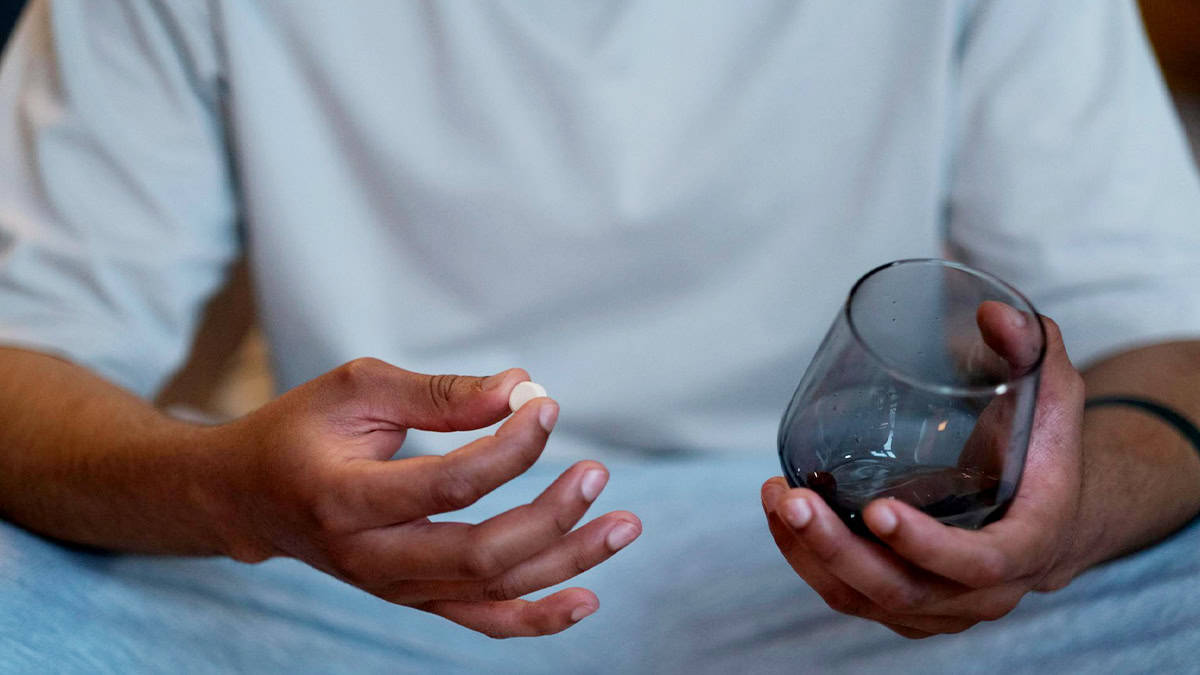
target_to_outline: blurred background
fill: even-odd
[[[255,326],[253,301],[247,271],[242,262],[234,270],[229,284],[210,304],[188,361],[159,397],[158,403],[183,416],[213,420],[221,420],[239,416],[257,407],[274,395],[266,343]],[[1191,142],[1194,155],[1200,165],[1200,0],[1141,0],[1140,5],[1147,31]],[[0,0],[0,46],[4,45],[25,0]]]

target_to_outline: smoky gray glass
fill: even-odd
[[[951,261],[923,259],[892,262],[870,271],[857,282],[801,380],[782,419],[778,439],[782,467],[789,484],[816,490],[853,531],[871,537],[861,520],[862,509],[875,498],[898,498],[948,525],[974,529],[1000,518],[1019,487],[1031,428],[1046,337],[1035,308],[1017,290],[991,275]]]

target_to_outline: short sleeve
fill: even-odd
[[[947,237],[951,255],[1005,278],[1024,291],[1041,311],[1061,324],[1071,357],[1080,366],[1113,351],[1153,341],[1200,336],[1200,185],[1182,132],[1150,52],[1135,6],[1123,0],[1048,2],[1037,0],[1001,0],[979,3],[964,31],[958,75],[953,157],[951,161]]]
[[[0,75],[0,304],[0,342],[60,355],[144,396],[152,396],[184,357],[204,302],[221,283],[238,246],[232,183],[219,110],[219,59],[203,3],[141,1],[51,2],[36,0],[27,8],[5,53]]]

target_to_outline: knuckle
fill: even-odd
[[[382,361],[368,357],[361,357],[350,361],[337,368],[334,372],[339,382],[354,387],[374,378],[384,365]]]
[[[828,591],[821,594],[824,601],[833,610],[847,615],[860,616],[864,610],[863,603],[858,594],[847,589],[834,590]]]
[[[432,491],[432,501],[436,509],[441,512],[456,511],[467,507],[475,502],[482,496],[479,489],[471,481],[451,470],[445,469],[441,478],[434,483]]]
[[[308,504],[309,518],[319,536],[323,538],[333,537],[345,533],[353,528],[353,523],[345,504],[336,490],[328,490],[307,497],[303,500]]]
[[[572,514],[560,511],[556,511],[552,518],[555,530],[559,536],[563,536],[569,533],[574,525],[575,519],[571,517]]]
[[[842,549],[827,542],[819,542],[814,545],[810,545],[808,548],[821,563],[829,567],[837,567],[842,554]]]
[[[587,554],[587,552],[581,549],[573,550],[569,555],[567,571],[569,572],[569,576],[573,577],[586,571],[591,568],[594,564],[592,557]]]
[[[463,572],[468,578],[477,579],[490,579],[499,575],[506,569],[502,562],[488,546],[477,545],[472,547],[463,558]],[[492,584],[489,584],[487,588],[491,588]],[[502,583],[500,580],[495,583]]]
[[[541,602],[524,602],[514,626],[516,634],[528,636],[548,635],[560,632],[566,627],[561,618],[546,608]]]
[[[1036,590],[1047,592],[1060,590],[1066,587],[1073,579],[1073,575],[1067,571],[1056,571],[1048,574],[1044,577],[1040,583],[1036,585]]]
[[[995,586],[1000,584],[1007,579],[1010,566],[1006,556],[1001,551],[995,551],[992,555],[984,556],[978,561],[971,585],[980,588]]]
[[[377,584],[376,588],[367,590],[378,597],[393,604],[410,605],[421,598],[425,597],[424,593],[410,582],[402,580],[390,580],[381,584]]]
[[[549,635],[559,632],[565,627],[559,621],[548,615],[543,616],[527,621],[531,634],[540,636]]]
[[[365,564],[363,558],[352,549],[339,546],[328,551],[328,556],[334,570],[339,577],[354,586],[361,588],[366,588],[370,586],[373,580],[373,576]]]
[[[306,506],[308,515],[317,533],[327,537],[335,537],[355,531],[359,526],[354,505],[355,485],[349,484],[340,476],[312,477],[297,489],[299,501]]]
[[[439,412],[446,414],[452,412],[452,403],[455,391],[459,386],[464,376],[448,374],[432,375],[428,379],[428,392],[430,401]]]
[[[908,613],[920,607],[923,599],[919,593],[909,588],[899,585],[889,585],[879,590],[876,602],[885,610],[891,613]]]
[[[246,541],[234,541],[229,544],[227,555],[234,560],[244,563],[251,564],[257,564],[270,559],[273,555],[271,548],[258,542]]]
[[[497,602],[501,602],[515,599],[520,597],[521,593],[516,583],[512,578],[505,576],[494,580],[486,584],[483,589],[483,595],[488,601]]]

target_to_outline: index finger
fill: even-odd
[[[519,599],[503,601],[472,601],[440,600],[414,605],[419,609],[436,614],[456,623],[494,638],[522,637],[547,635],[563,631],[594,612],[600,604],[594,593],[584,588],[568,588],[535,601]]]
[[[897,500],[875,500],[864,509],[863,518],[870,529],[896,553],[915,566],[972,588],[992,587],[1026,575],[1036,567],[1030,563],[1036,558],[1040,563],[1042,545],[1035,529],[1018,520],[1000,520],[981,530],[973,531],[945,525],[914,508]]]
[[[346,493],[352,495],[351,510],[359,517],[358,529],[403,523],[430,515],[463,509],[528,469],[539,458],[557,418],[558,406],[552,399],[542,398],[524,406],[510,417],[493,435],[483,437],[443,456],[429,456],[383,461],[359,459],[350,462],[345,477]]]
[[[823,570],[889,612],[909,613],[931,603],[956,595],[963,589],[945,578],[938,578],[912,565],[892,551],[853,533],[817,494],[803,487],[777,492],[772,508],[790,528],[795,538],[793,548],[802,547]]]

